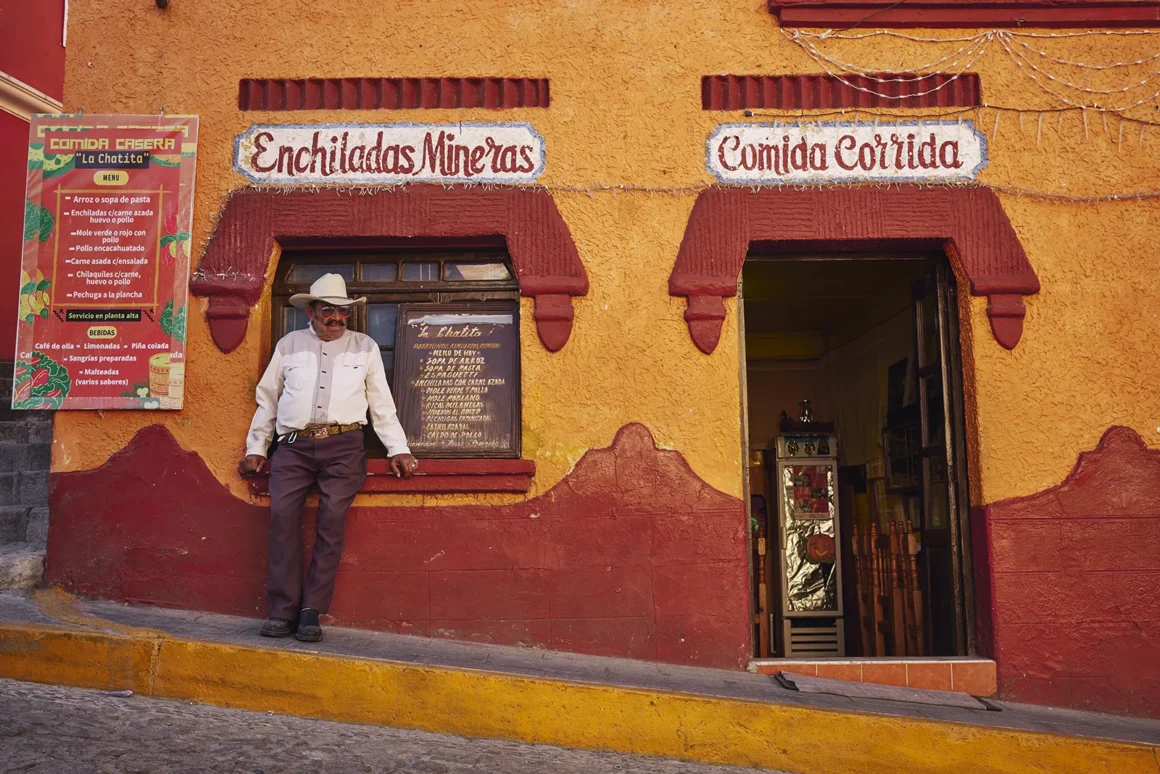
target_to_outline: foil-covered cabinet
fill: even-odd
[[[835,657],[844,655],[844,636],[839,548],[838,468],[837,437],[831,435],[784,434],[776,437],[774,478],[780,534],[779,560],[783,656],[788,657]]]

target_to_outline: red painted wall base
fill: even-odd
[[[658,449],[646,427],[634,423],[621,429],[610,448],[589,451],[566,478],[542,496],[510,506],[353,507],[331,612],[340,624],[397,632],[729,668],[743,668],[749,657],[748,591],[744,508],[741,502],[710,487],[695,475],[679,453]],[[196,453],[182,450],[164,427],[146,428],[99,469],[53,475],[46,580],[82,595],[259,617],[263,614],[268,509],[236,499],[216,480]],[[303,540],[311,543],[314,513],[307,513]]]
[[[352,508],[332,613],[341,624],[398,632],[730,668],[743,667],[749,654],[745,519],[742,503],[701,482],[679,453],[657,449],[647,429],[634,423],[621,429],[610,448],[590,451],[557,486],[537,498],[509,506]],[[1032,496],[994,503],[974,511],[980,648],[998,661],[999,693],[1006,699],[1160,717],[1160,457],[1133,430],[1115,426],[1060,485]],[[146,428],[99,469],[53,475],[47,580],[89,596],[259,617],[264,613],[267,508],[236,499],[213,476],[196,453],[181,450],[165,428]],[[310,543],[314,514],[307,512],[303,540]]]
[[[1123,426],[1109,429],[1095,450],[1081,454],[1076,467],[1062,484],[1031,496],[1003,501],[975,510],[976,546],[988,546],[981,568],[976,566],[981,647],[997,659],[1000,696],[1014,700],[1160,718],[1160,450],[1150,450],[1136,432]]]

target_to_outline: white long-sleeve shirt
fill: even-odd
[[[277,343],[271,361],[257,386],[255,396],[258,407],[251,424],[246,443],[247,454],[264,456],[275,433],[279,436],[304,428],[309,424],[366,424],[369,411],[374,430],[392,456],[410,452],[387,381],[379,346],[370,336],[348,330],[335,341],[324,341],[309,327],[287,334]]]

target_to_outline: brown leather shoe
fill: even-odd
[[[272,617],[263,623],[260,631],[260,635],[266,637],[280,638],[287,637],[295,631],[295,622],[279,618]]]
[[[319,623],[319,613],[315,610],[309,608],[305,608],[300,611],[297,629],[295,633],[295,638],[300,641],[307,642],[317,642],[323,640],[323,630]]]

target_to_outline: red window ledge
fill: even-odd
[[[535,471],[535,461],[520,459],[422,459],[417,473],[409,479],[400,479],[390,474],[386,459],[370,459],[368,463],[368,476],[359,492],[366,493],[409,493],[432,494],[461,493],[525,493],[529,491]],[[251,495],[269,495],[269,475],[246,477]]]
[[[880,27],[909,28],[1034,27],[1044,28],[1109,27],[1160,27],[1160,3],[1153,0],[922,0],[912,3],[901,3],[889,0],[768,0],[768,6],[783,27],[843,28],[851,27],[866,28]]]

